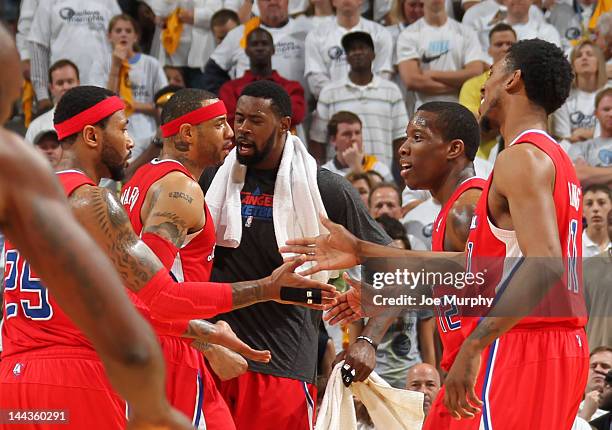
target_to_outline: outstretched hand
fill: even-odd
[[[332,307],[323,315],[323,319],[332,325],[339,324],[348,324],[364,317],[361,302],[361,293],[362,287],[361,282],[353,279],[346,273],[342,274],[344,279],[350,287],[350,289],[338,297],[336,304]]]
[[[287,262],[272,272],[270,279],[275,289],[274,300],[280,303],[298,305],[318,310],[325,310],[334,305],[339,294],[336,290],[334,286],[307,278],[299,274],[294,271],[307,260],[302,256]]]
[[[320,215],[320,220],[323,226],[328,229],[329,234],[324,234],[314,237],[287,240],[286,245],[280,248],[280,253],[290,253],[299,254],[299,257],[289,257],[285,261],[293,261],[298,258],[315,263],[312,267],[299,274],[307,276],[323,270],[331,270],[346,269],[354,266],[360,264],[358,254],[359,244],[359,240],[345,228],[341,225],[334,223],[324,216]]]
[[[238,338],[229,325],[224,321],[219,321],[214,324],[203,320],[198,320],[192,325],[196,337],[194,342],[207,343],[219,345],[237,353],[250,360],[259,362],[268,363],[271,359],[271,355],[270,351],[264,350],[265,351],[255,350]]]

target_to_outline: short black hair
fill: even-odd
[[[488,34],[489,42],[495,33],[509,31],[513,33],[515,37],[517,40],[517,36],[515,31],[511,25],[502,22],[497,24],[489,31],[489,36]]]
[[[218,96],[208,91],[194,88],[184,88],[175,92],[175,94],[163,105],[161,116],[161,125],[165,124],[186,114],[202,107],[202,103],[204,100],[217,99]]]
[[[533,103],[543,108],[548,115],[563,105],[569,94],[574,78],[571,65],[562,50],[554,44],[538,39],[530,39],[518,42],[511,47],[506,56],[506,66],[508,71],[520,70],[522,79],[524,83],[528,99]]]
[[[53,83],[52,74],[55,71],[59,69],[67,66],[72,67],[76,74],[77,80],[81,81],[80,80],[80,73],[78,68],[75,63],[67,59],[61,59],[52,64],[48,71],[48,77],[49,81],[47,81],[51,84]]]
[[[249,32],[246,39],[247,45],[249,44],[253,35],[261,33],[262,34],[266,35],[269,40],[272,44],[273,46],[274,42],[273,37],[271,33],[265,29],[261,27],[256,27],[258,28],[255,28]]]
[[[271,101],[271,107],[279,117],[292,116],[292,110],[290,97],[285,89],[279,85],[269,80],[259,80],[247,85],[241,92],[240,97],[247,96],[266,99]]]
[[[423,104],[416,110],[434,113],[436,116],[434,123],[436,129],[441,135],[445,143],[457,139],[464,141],[465,155],[470,161],[474,160],[480,144],[480,128],[473,113],[461,104],[452,102],[436,101]]]
[[[392,217],[387,214],[384,214],[375,219],[389,236],[390,236],[392,240],[401,240],[409,251],[411,249],[411,245],[408,238],[406,230],[403,224],[398,220]]]
[[[221,25],[225,25],[229,21],[233,21],[239,24],[240,20],[238,14],[234,11],[230,9],[220,9],[212,15],[210,22],[210,28]]]
[[[93,86],[79,86],[71,89],[66,92],[57,105],[55,111],[53,121],[55,125],[59,124],[71,118],[102,101],[110,97],[115,96],[115,93],[105,88]],[[109,116],[92,125],[98,126],[104,129],[110,117]],[[63,143],[73,143],[77,133],[75,134],[68,136],[61,141]]]

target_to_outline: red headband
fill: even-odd
[[[91,107],[68,119],[58,124],[53,124],[58,135],[58,140],[62,140],[67,137],[79,132],[87,125],[93,125],[105,118],[120,110],[125,109],[125,104],[118,96],[113,96],[105,99]]]
[[[227,113],[223,100],[219,100],[219,101],[197,109],[179,117],[161,126],[161,129],[163,138],[167,138],[173,136],[178,133],[181,125],[188,124],[196,125]]]

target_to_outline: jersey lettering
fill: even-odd
[[[567,274],[567,285],[569,290],[575,293],[579,293],[579,280],[577,266],[579,257],[576,243],[578,228],[578,220],[574,219],[571,219],[569,225],[569,233],[567,243],[567,253],[568,265]]]
[[[130,206],[130,211],[132,211],[138,199],[140,193],[138,187],[127,187],[123,192],[121,196],[121,204]]]
[[[579,210],[581,199],[581,188],[577,185],[573,183],[569,182],[568,183],[568,188],[569,200],[570,206],[572,206],[576,211],[580,211]]]

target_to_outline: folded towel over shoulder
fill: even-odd
[[[317,164],[298,137],[287,133],[285,144],[274,188],[273,211],[274,229],[278,247],[283,246],[288,239],[316,236],[328,232],[319,220],[319,214],[326,214],[317,183]],[[241,197],[240,193],[244,185],[247,167],[238,162],[236,154],[237,149],[235,147],[226,158],[212,182],[206,194],[206,201],[215,224],[217,245],[234,248],[239,246],[242,235]],[[312,277],[325,283],[333,273],[322,272]]]

